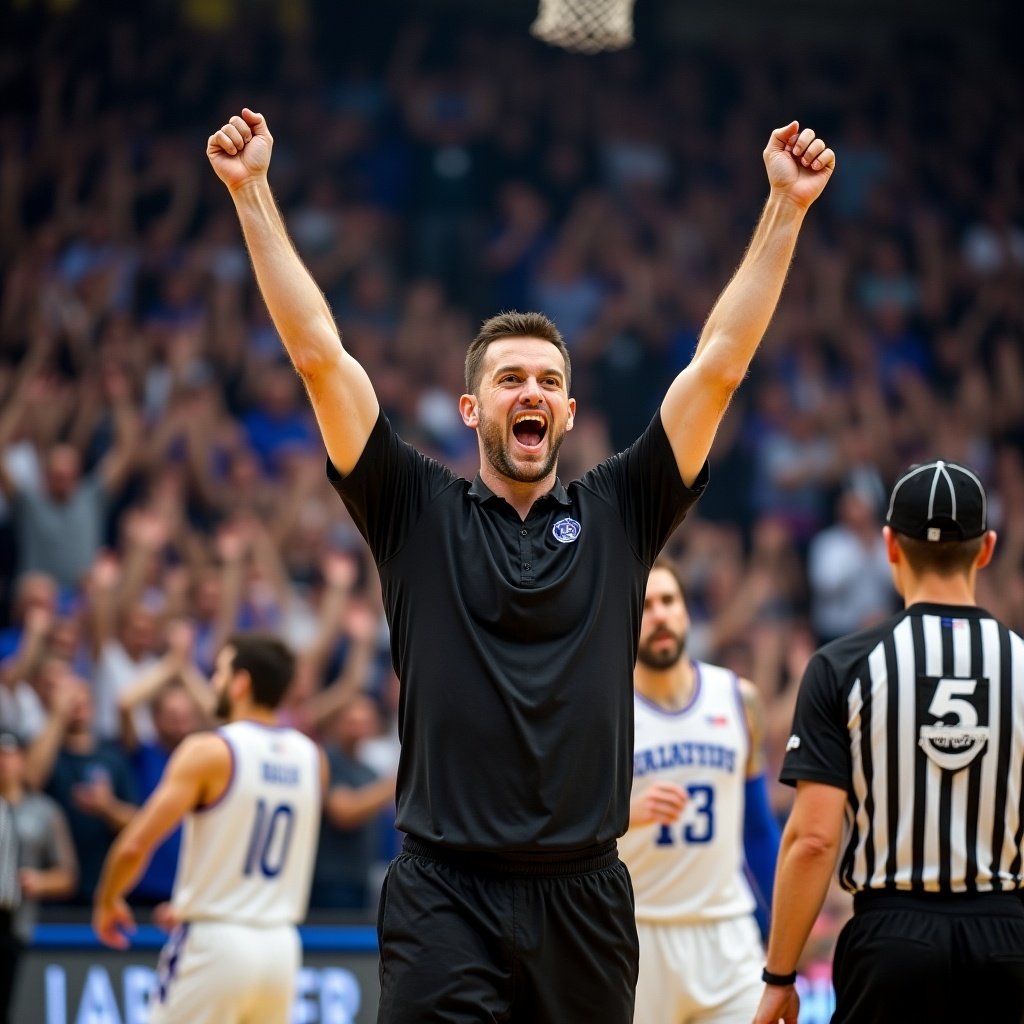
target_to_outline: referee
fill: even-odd
[[[912,467],[895,483],[883,532],[893,577],[906,609],[880,625],[823,646],[810,661],[801,686],[780,779],[798,790],[780,849],[763,996],[754,1024],[796,1023],[799,1001],[793,984],[797,962],[836,867],[841,885],[854,894],[854,913],[838,939],[833,973],[837,1004],[833,1022],[1019,1024],[1024,1018],[1024,905],[1021,901],[1024,822],[1024,641],[975,604],[976,573],[990,562],[997,536],[987,528],[986,494],[974,472],[940,460]]]
[[[401,681],[396,824],[408,836],[384,883],[379,912],[381,997],[377,1019],[388,1024],[515,1022],[522,1024],[627,1024],[632,1018],[638,956],[632,890],[615,845],[628,823],[632,743],[632,676],[648,569],[706,482],[706,455],[731,396],[742,379],[775,307],[805,214],[833,172],[834,156],[821,139],[794,122],[773,132],[763,155],[771,191],[748,252],[706,321],[694,359],[675,379],[646,432],[629,448],[565,486],[556,476],[559,447],[574,418],[568,351],[556,327],[541,314],[503,313],[486,322],[466,353],[466,392],[458,401],[462,420],[477,436],[481,468],[473,481],[463,479],[399,439],[382,410],[365,369],[343,347],[328,306],[291,246],[266,179],[272,140],[264,118],[246,108],[210,137],[207,156],[233,197],[265,303],[310,396],[330,459],[329,476],[371,549],[380,574],[395,668]]]

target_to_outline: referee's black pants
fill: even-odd
[[[855,896],[853,917],[846,923],[837,942],[833,971],[837,1005],[832,1024],[1020,1024],[1024,1021],[1024,903],[1018,895],[1005,894],[953,895],[868,893]]]
[[[454,853],[409,837],[389,869],[381,896],[377,922],[381,950],[378,1024],[497,1024],[628,1024],[632,1021],[638,964],[633,892],[627,870],[617,857],[614,843],[581,854],[505,859]]]
[[[14,934],[13,914],[5,909],[0,909],[0,1024],[8,1024],[10,1009],[13,997],[18,964],[23,948],[22,941]]]

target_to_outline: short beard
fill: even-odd
[[[510,457],[501,426],[496,422],[481,417],[478,429],[487,461],[496,472],[505,478],[521,483],[533,483],[543,479],[551,473],[556,465],[559,451],[565,436],[564,428],[559,434],[551,434],[548,456],[538,468],[525,470],[517,468]],[[549,426],[549,432],[554,428]]]
[[[652,651],[646,644],[641,644],[638,649],[637,660],[647,668],[663,671],[674,667],[682,658],[686,649],[686,635],[678,639],[673,647],[659,652]]]
[[[219,719],[228,720],[231,718],[232,703],[229,693],[225,690],[218,695],[214,713],[215,717]]]

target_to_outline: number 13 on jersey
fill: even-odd
[[[674,826],[661,825],[655,841],[657,845],[673,845],[676,841],[673,834],[673,829],[679,829],[681,841],[689,843],[700,844],[710,842],[714,835],[714,788],[707,784],[691,784],[686,787],[689,800],[683,815],[683,822]]]

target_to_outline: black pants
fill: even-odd
[[[21,940],[14,934],[11,912],[0,909],[0,1024],[8,1024],[11,1003],[13,995],[17,966],[23,947]]]
[[[379,1024],[483,1024],[491,1022],[530,1024],[628,1024],[632,1019],[639,958],[632,888],[626,867],[618,860],[614,845],[582,857],[545,859],[540,863],[457,855],[410,838],[387,872],[377,921],[381,947]]]
[[[833,975],[837,1004],[832,1024],[964,1024],[1021,1024],[1024,1020],[1024,905],[1016,895],[950,896],[871,894],[855,898],[854,914],[841,933],[836,948]]]

